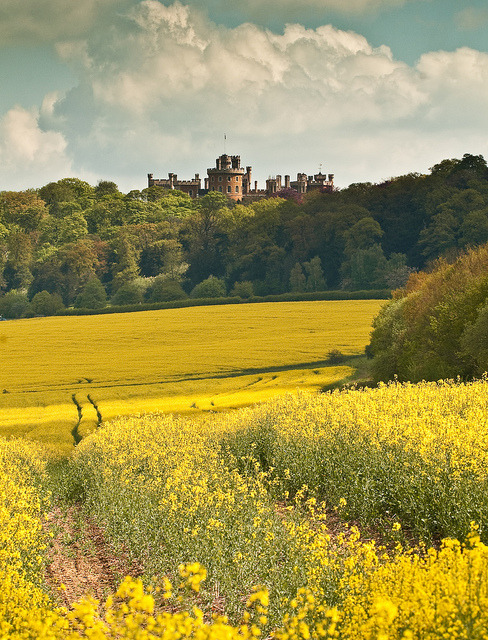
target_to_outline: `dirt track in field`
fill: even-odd
[[[123,578],[127,575],[134,577],[141,575],[141,567],[135,562],[131,561],[125,551],[115,549],[109,544],[103,531],[88,519],[77,505],[66,508],[55,507],[49,514],[46,523],[46,528],[53,534],[46,571],[46,580],[59,604],[71,608],[73,603],[88,595],[102,602],[111,593],[115,591]]]

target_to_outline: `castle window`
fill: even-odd
[[[222,180],[222,176],[219,176],[219,182],[223,181]]]
[[[230,182],[231,181],[231,177],[229,175],[228,177],[228,181]]]
[[[230,184],[227,188],[227,192],[230,193],[231,193],[231,188]]]
[[[219,186],[219,192],[222,192],[222,186]]]
[[[215,191],[215,187],[213,185],[211,189],[213,191]]]
[[[240,192],[239,191],[239,187],[237,185],[235,188],[236,193]]]
[[[193,192],[191,188],[188,192],[189,196],[192,196],[193,194]]]
[[[235,181],[237,182],[239,180],[239,176],[235,176]]]

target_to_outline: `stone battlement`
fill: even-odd
[[[201,189],[201,181],[198,173],[193,180],[178,180],[177,175],[173,173],[168,173],[168,179],[155,179],[152,174],[148,174],[148,186],[159,186],[169,189],[180,189],[194,198],[215,191],[225,194],[234,201],[250,201],[275,195],[284,190],[293,189],[301,195],[314,190],[333,191],[334,187],[334,174],[322,174],[321,170],[316,175],[308,175],[304,173],[298,173],[296,180],[292,181],[289,175],[285,175],[283,182],[281,174],[267,179],[265,189],[259,189],[256,180],[253,189],[251,178],[252,166],[241,167],[240,156],[230,156],[224,153],[216,161],[215,167],[208,168],[205,180],[205,188]]]

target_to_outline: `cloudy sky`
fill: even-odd
[[[438,161],[467,153],[488,155],[488,0],[179,0],[0,0],[0,190],[37,187],[63,177],[76,176],[95,184],[100,179],[114,180],[123,191],[146,187],[148,171],[161,178],[171,171],[186,179],[198,171],[202,176],[224,150],[224,133],[227,153],[241,155],[242,165],[253,165],[253,178],[263,182],[269,175],[323,172],[335,173],[337,186],[364,181],[375,182],[412,171],[423,172]]]

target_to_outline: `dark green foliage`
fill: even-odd
[[[226,295],[226,289],[225,282],[221,279],[217,278],[213,276],[209,276],[208,278],[195,286],[191,292],[191,297],[196,298],[211,298],[222,297]]]
[[[82,291],[77,297],[75,303],[75,307],[86,309],[100,309],[106,306],[107,301],[107,297],[105,289],[98,278],[92,278],[87,282]]]
[[[143,302],[144,297],[142,287],[135,282],[127,282],[119,287],[115,294],[111,297],[111,304],[121,306],[138,304]]]
[[[119,190],[116,184],[112,181],[100,180],[94,190],[96,198],[99,199],[108,196],[116,195],[120,194]]]
[[[290,288],[292,292],[304,292],[306,289],[307,279],[303,271],[303,268],[301,264],[297,262],[290,272]]]
[[[332,365],[336,365],[342,363],[345,359],[345,357],[343,353],[338,349],[331,349],[327,354],[326,359],[328,364]]]
[[[377,184],[354,184],[340,191],[307,193],[301,200],[276,197],[243,204],[232,203],[221,193],[213,192],[195,200],[180,191],[152,187],[122,195],[113,181],[103,180],[95,187],[74,177],[52,182],[37,191],[0,192],[0,290],[28,289],[30,297],[43,290],[61,295],[65,304],[72,305],[88,280],[96,276],[113,296],[118,289],[140,277],[151,278],[161,275],[168,281],[184,282],[188,291],[212,275],[225,283],[226,291],[238,283],[252,283],[252,294],[241,288],[238,296],[262,296],[341,289],[360,290],[403,287],[410,273],[427,267],[440,256],[452,261],[462,251],[488,241],[488,169],[483,157],[466,154],[463,158],[445,160],[434,166],[428,175],[408,174]]]
[[[164,277],[157,277],[149,288],[148,291],[148,301],[152,303],[167,302],[184,299],[188,297],[178,281],[169,280]]]
[[[11,291],[0,297],[0,315],[9,319],[14,319],[23,317],[29,308],[29,302],[27,294],[15,291]]]
[[[251,298],[254,294],[253,286],[252,282],[248,281],[243,281],[241,282],[236,282],[233,287],[231,291],[231,296],[237,296],[241,298],[246,299]]]
[[[488,299],[488,244],[464,254],[451,264],[444,260],[439,261],[431,273],[417,273],[410,278],[405,290],[397,292],[393,300],[384,307],[376,319],[368,352],[374,355],[373,368],[376,380],[388,380],[396,376],[401,380],[419,381],[447,378],[479,376],[488,369],[487,316],[486,306]]]
[[[54,315],[59,311],[64,308],[64,304],[60,295],[56,293],[52,294],[45,290],[36,293],[32,299],[30,307],[35,315],[49,316]]]

